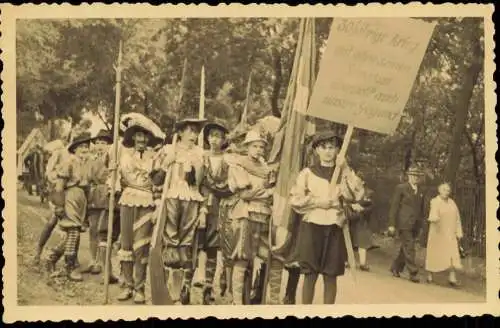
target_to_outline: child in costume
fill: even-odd
[[[175,128],[180,140],[176,144],[175,149],[170,145],[165,145],[159,152],[154,167],[153,179],[155,186],[162,187],[167,173],[171,174],[170,184],[165,202],[166,214],[165,227],[163,233],[164,246],[163,257],[166,268],[166,273],[169,274],[169,270],[173,270],[174,277],[178,275],[176,271],[181,270],[183,275],[182,288],[180,292],[180,300],[182,304],[190,304],[190,292],[194,271],[194,252],[198,247],[195,243],[196,232],[199,224],[200,205],[205,201],[200,192],[200,188],[203,175],[203,148],[197,145],[198,136],[205,124],[205,120],[193,119],[185,119],[176,123]]]
[[[222,255],[223,266],[220,281],[220,288],[221,296],[226,296],[226,290],[228,293],[227,295],[231,300],[232,296],[232,281],[233,263],[232,256],[235,245],[233,235],[233,228],[232,221],[229,215],[230,209],[235,205],[238,200],[238,197],[232,193],[231,193],[220,199],[218,224],[220,247]],[[221,173],[221,177],[227,182],[229,166],[235,164],[240,157],[241,145],[245,139],[246,133],[245,131],[236,129],[229,136],[229,145],[225,152]],[[228,185],[228,191],[230,191]]]
[[[118,297],[121,302],[134,297],[134,303],[139,304],[145,303],[145,288],[147,264],[149,253],[149,249],[153,226],[152,217],[155,207],[150,176],[153,166],[153,160],[155,153],[149,148],[163,141],[164,135],[160,128],[152,121],[141,114],[121,120],[125,126],[122,144],[126,148],[121,151],[119,162],[117,186],[114,191],[121,191],[121,196],[119,202],[120,207],[121,247],[118,253],[121,263],[121,267],[126,286]]]
[[[238,161],[230,165],[228,175],[228,184],[231,191],[235,194],[236,202],[230,209],[228,215],[232,223],[234,249],[230,259],[234,262],[232,278],[233,288],[233,304],[244,304],[245,276],[257,257],[266,260],[270,253],[268,239],[273,189],[269,182],[270,169],[265,163],[263,159],[265,148],[267,142],[257,131],[249,131],[243,143],[247,148],[247,155],[240,157]]]
[[[65,260],[65,268],[64,272],[70,280],[77,281],[83,281],[81,273],[76,270],[76,263],[81,231],[83,222],[86,216],[87,206],[86,190],[88,187],[88,178],[86,169],[89,146],[91,138],[89,133],[83,133],[74,139],[68,148],[69,154],[63,158],[61,163],[56,169],[57,172],[54,190],[50,201],[54,204],[54,211],[59,220],[58,222],[60,229],[66,232],[65,237],[62,241],[56,248],[52,249],[48,257],[48,267],[49,271],[53,271],[59,258],[64,254]]]
[[[363,190],[359,186],[363,183],[346,164],[342,159],[337,159],[337,155],[340,150],[342,140],[334,134],[329,132],[317,134],[313,141],[312,147],[319,160],[315,163],[301,171],[291,192],[290,202],[294,210],[302,216],[298,233],[298,252],[297,256],[304,278],[303,294],[302,298],[303,304],[312,304],[317,279],[319,275],[323,275],[324,285],[324,304],[334,304],[337,292],[337,277],[344,274],[347,255],[342,229],[346,219],[343,207],[345,202],[352,202],[363,197],[362,192],[354,196],[351,190]],[[340,185],[331,186],[331,180],[336,165],[339,165],[341,181]],[[362,209],[359,205],[353,204],[352,209],[358,212]]]
[[[202,220],[205,219],[204,230],[204,238],[203,242],[200,246],[207,254],[206,270],[205,275],[206,279],[203,291],[203,304],[209,304],[213,301],[212,296],[213,283],[217,262],[217,253],[220,248],[219,227],[219,209],[222,199],[226,198],[232,194],[229,189],[227,183],[228,166],[224,159],[224,151],[227,146],[226,136],[228,132],[225,126],[219,123],[214,122],[208,124],[204,127],[203,134],[204,143],[209,146],[209,150],[205,153],[204,160],[204,170],[205,174],[202,185],[202,194],[206,198],[200,210]],[[227,288],[227,278],[225,270],[222,270],[221,279],[221,289]]]
[[[92,149],[88,164],[90,189],[89,189],[87,207],[87,217],[86,219],[89,230],[89,247],[91,259],[90,265],[85,269],[80,272],[85,273],[100,274],[102,270],[101,260],[102,254],[100,254],[98,247],[98,226],[101,215],[105,215],[105,210],[108,205],[108,188],[106,184],[107,176],[107,155],[109,146],[112,142],[112,138],[108,131],[100,130],[96,136],[91,141]]]

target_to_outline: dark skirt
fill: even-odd
[[[369,225],[368,219],[365,215],[361,215],[358,219],[350,221],[349,224],[350,231],[353,248],[357,249],[358,248],[369,249],[372,245],[372,240],[371,238],[372,234]]]
[[[298,259],[302,274],[312,273],[321,274],[329,276],[340,276],[344,274],[345,270],[345,263],[347,259],[347,253],[342,230],[338,225],[319,225],[302,221],[299,228],[297,244],[298,244]]]

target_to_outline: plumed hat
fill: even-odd
[[[163,142],[165,138],[165,135],[158,125],[150,119],[143,115],[139,113],[130,113],[123,116],[120,123],[120,127],[123,128],[123,139],[122,144],[126,147],[133,147],[133,142],[132,138],[135,133],[140,131],[145,133],[149,135],[149,141],[148,146],[153,147],[158,144]]]

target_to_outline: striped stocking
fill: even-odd
[[[272,305],[280,304],[280,293],[281,287],[282,271],[283,267],[281,262],[273,258],[271,261],[271,265],[269,273],[269,293],[270,297],[269,304],[274,304]]]

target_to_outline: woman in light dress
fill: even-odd
[[[458,241],[463,235],[459,210],[455,202],[450,198],[451,190],[450,184],[446,183],[441,183],[438,188],[438,195],[431,200],[429,216],[428,221],[430,222],[425,267],[428,272],[427,282],[433,282],[433,273],[449,270],[449,284],[454,287],[459,286],[456,276],[456,270],[462,268],[460,258]]]

